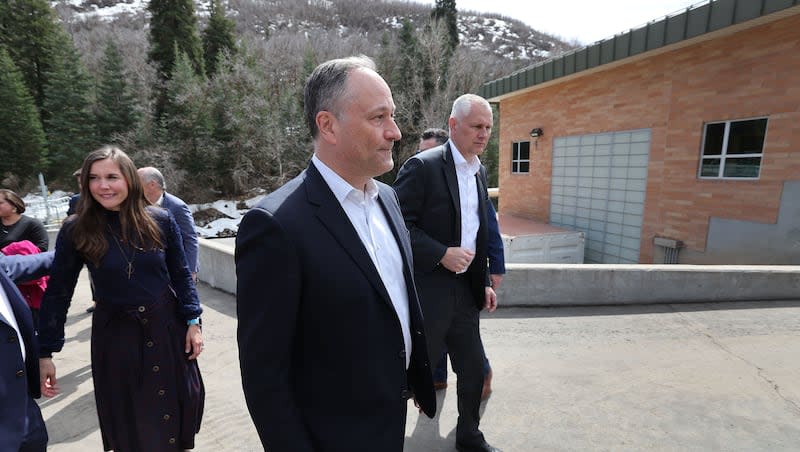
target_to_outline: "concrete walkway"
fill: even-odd
[[[485,405],[482,427],[489,442],[505,451],[634,451],[643,450],[800,451],[800,300],[788,302],[750,302],[610,307],[508,308],[482,318],[482,330],[487,352],[494,369],[494,393]],[[232,296],[201,285],[206,349],[200,360],[207,391],[205,416],[195,451],[257,451],[262,449],[247,412],[241,390],[235,336],[235,303]],[[63,393],[52,400],[40,400],[51,438],[49,451],[80,452],[102,450],[94,403],[89,358],[90,316],[83,311],[89,304],[88,284],[83,274],[68,317],[65,351],[54,356]],[[440,413],[435,420],[420,418],[410,404],[405,451],[453,451],[456,415],[455,377],[450,374],[451,389],[439,392]]]

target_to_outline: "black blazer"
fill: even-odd
[[[30,310],[25,300],[16,287],[13,281],[27,281],[43,276],[49,269],[53,259],[53,252],[32,255],[0,256],[0,283],[8,298],[15,319],[23,339],[26,358],[23,363],[16,332],[7,319],[0,315],[0,402],[0,451],[18,450],[26,430],[25,426],[27,421],[28,409],[29,398],[40,398],[39,367],[39,358],[37,342]]]
[[[461,243],[461,222],[460,199],[456,172],[449,141],[443,145],[432,148],[410,157],[401,168],[394,184],[406,224],[410,232],[414,259],[415,277],[421,297],[444,297],[453,280],[453,273],[439,264],[448,247],[458,247]],[[480,172],[476,175],[480,224],[476,242],[476,254],[467,272],[476,307],[481,310],[485,303],[485,287],[489,285],[489,277],[487,267],[487,205],[490,201],[488,197],[485,168],[481,165]]]
[[[388,294],[368,254],[338,201],[312,162],[302,174],[265,198],[245,215],[239,228],[236,244],[238,338],[243,387],[248,407],[266,451],[403,451],[408,390],[410,385],[426,415],[433,417],[436,407],[421,311],[414,286],[410,243],[393,190],[379,182],[379,200],[402,254],[409,302],[412,351],[409,370],[405,369],[405,348],[400,324]]]

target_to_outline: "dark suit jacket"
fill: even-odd
[[[242,379],[247,405],[266,451],[402,451],[405,427],[408,386],[412,388],[426,415],[433,417],[436,406],[422,318],[413,281],[410,241],[393,190],[384,184],[379,184],[379,200],[404,260],[404,273],[408,292],[412,346],[410,366],[406,371],[404,342],[401,327],[388,294],[364,246],[336,198],[312,162],[302,174],[268,196],[244,216],[239,228],[236,244],[238,338]]]
[[[32,280],[44,275],[49,270],[53,257],[52,252],[31,255],[0,256],[0,283],[8,298],[23,339],[26,357],[23,363],[15,330],[1,314],[0,317],[0,402],[0,451],[17,451],[25,434],[30,398],[40,398],[38,347],[31,314],[27,304],[14,283]]]
[[[432,148],[410,157],[401,168],[394,184],[405,220],[411,236],[414,259],[415,277],[424,306],[427,299],[444,299],[453,285],[453,273],[439,264],[448,247],[458,247],[461,243],[461,223],[460,200],[456,170],[449,141],[443,145]],[[478,200],[480,224],[476,242],[476,254],[467,272],[476,307],[481,310],[485,303],[485,287],[489,285],[487,265],[487,205],[489,201],[486,185],[485,167],[481,166],[477,179]]]
[[[489,271],[491,275],[506,274],[504,255],[504,247],[499,229],[499,224],[497,218],[497,214],[492,203],[488,201],[487,206],[487,231],[488,235],[487,240],[487,250],[489,262]]]
[[[190,271],[196,274],[199,266],[198,255],[199,245],[192,215],[186,203],[179,198],[166,192],[164,192],[161,206],[172,214],[178,225],[181,233],[184,251],[186,256],[186,261]]]

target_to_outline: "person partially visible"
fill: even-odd
[[[411,246],[394,190],[373,178],[393,169],[392,147],[402,137],[394,118],[395,106],[390,89],[369,58],[362,56],[327,61],[316,68],[305,83],[304,96],[306,119],[313,140],[314,154],[302,174],[268,195],[243,217],[236,240],[237,306],[239,355],[243,387],[248,409],[265,450],[272,452],[401,452],[403,448],[408,401],[413,396],[426,415],[434,417],[436,406],[422,316],[413,282]]]
[[[43,295],[47,286],[48,276],[41,277],[30,281],[26,281],[17,283],[17,287],[23,296],[31,311],[35,331],[38,329],[39,312]],[[3,255],[29,255],[41,253],[40,249],[31,242],[27,240],[14,242],[0,249]]]
[[[504,247],[494,206],[491,202],[487,204],[488,236],[488,248],[489,270],[493,290],[498,289],[502,281],[505,270]],[[438,128],[430,128],[423,131],[418,148],[418,153],[437,146],[445,145],[449,138],[448,131]],[[446,349],[434,370],[434,387],[438,390],[447,388],[447,353]],[[493,373],[484,349],[483,356],[484,382],[481,396],[482,400],[488,399],[492,391],[491,385]]]
[[[196,282],[196,276],[199,266],[199,245],[193,217],[190,210],[185,202],[176,196],[166,192],[166,182],[161,172],[153,167],[144,167],[137,170],[142,183],[146,199],[153,205],[159,206],[169,211],[175,219],[180,229],[187,262],[192,273],[192,277]]]
[[[437,146],[445,144],[449,138],[448,132],[443,129],[437,128],[427,128],[421,135],[417,153]]]
[[[53,252],[47,252],[38,254],[7,256],[0,254],[0,335],[3,339],[0,344],[0,451],[17,452],[43,452],[47,450],[48,436],[44,420],[35,399],[40,397],[38,349],[37,339],[30,312],[24,298],[15,285],[44,276],[50,269],[53,259]]]
[[[24,201],[16,193],[11,190],[5,189],[0,189],[0,248],[4,247],[14,242],[28,240],[34,244],[43,252],[48,250],[49,240],[46,230],[42,222],[35,218],[23,215],[26,209]]]
[[[39,339],[40,388],[44,396],[51,397],[59,392],[52,354],[60,351],[65,343],[64,326],[66,315],[82,265],[86,265],[94,281],[98,303],[92,318],[91,339],[91,363],[95,399],[104,450],[129,451],[169,451],[191,449],[202,419],[205,391],[196,358],[202,353],[203,343],[199,317],[202,310],[186,261],[179,229],[169,211],[146,205],[141,183],[132,160],[118,147],[104,146],[87,155],[81,170],[82,190],[77,213],[66,220],[58,234],[53,270],[41,307]]]
[[[81,184],[80,175],[81,177],[81,169],[77,169],[77,170],[73,172],[72,176],[76,178],[78,187],[78,192],[70,197],[68,204],[67,216],[75,214],[77,210],[77,205],[80,198]]]
[[[454,101],[448,122],[450,138],[446,144],[413,155],[401,167],[394,184],[405,221],[410,233],[413,251],[415,279],[425,320],[425,326],[429,341],[429,357],[438,359],[446,347],[451,357],[457,379],[458,415],[456,430],[456,450],[469,452],[493,452],[498,450],[487,442],[479,428],[481,396],[483,384],[483,348],[480,336],[480,310],[495,311],[498,299],[491,285],[488,269],[488,195],[485,169],[479,159],[489,141],[493,124],[492,110],[487,101],[479,96],[465,93]]]

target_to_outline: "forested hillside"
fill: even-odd
[[[395,145],[397,167],[415,150],[420,132],[430,126],[444,127],[452,100],[464,92],[475,92],[480,84],[574,47],[533,30],[518,21],[506,17],[459,11],[455,0],[439,0],[434,8],[409,1],[234,0],[193,2],[189,0],[4,0],[0,5],[0,98],[5,102],[0,118],[0,171],[3,186],[24,191],[35,183],[35,175],[42,171],[51,185],[74,189],[70,176],[85,154],[102,143],[116,143],[133,156],[137,164],[162,167],[171,185],[170,189],[193,202],[245,194],[256,186],[270,191],[298,173],[308,162],[311,145],[302,114],[302,83],[316,64],[331,58],[361,53],[372,57],[392,89],[398,109],[396,118],[405,138]],[[492,144],[484,159],[491,171],[496,162],[496,144]]]

